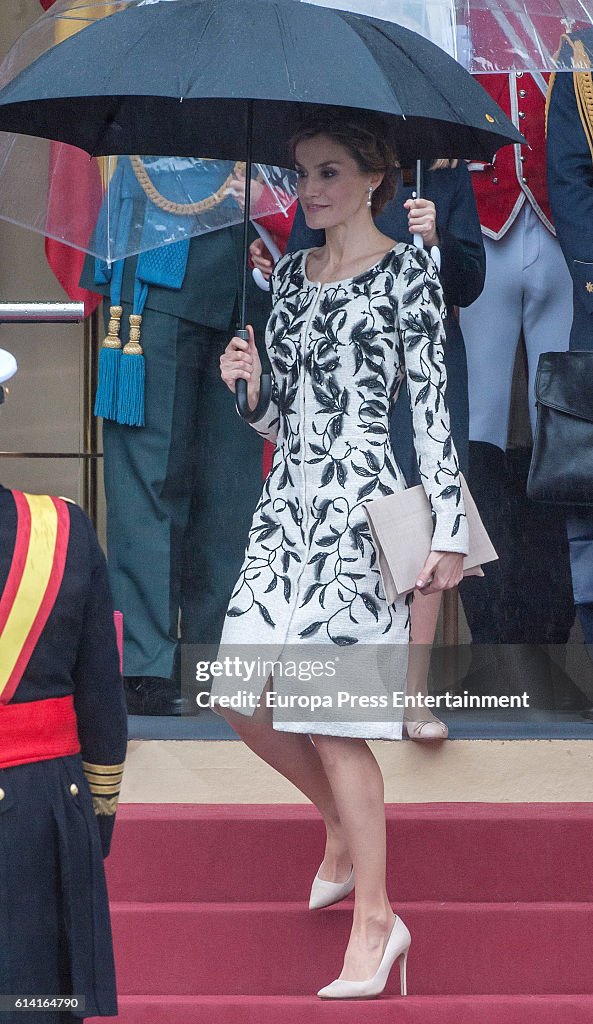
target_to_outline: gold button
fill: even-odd
[[[492,182],[494,185],[498,184],[498,180],[500,180],[496,177],[494,177],[492,178]]]
[[[523,76],[523,72],[521,71],[516,72],[516,78],[522,78]]]
[[[72,796],[77,796],[79,792],[78,786],[74,783],[73,782],[70,786],[70,792]]]
[[[1,788],[0,789],[0,801],[4,799],[6,794],[5,795],[5,791]]]
[[[525,157],[522,153],[519,158],[522,163],[523,161],[524,163]]]
[[[524,89],[520,89],[519,91],[519,95],[521,98],[525,98],[526,94],[526,90]]]
[[[522,183],[525,183],[525,185],[528,181],[527,177],[522,177]]]
[[[585,286],[588,293],[593,293],[593,282],[588,281]],[[1,789],[0,792],[2,792]]]
[[[518,115],[520,119],[524,119],[526,115],[524,111],[520,111]]]

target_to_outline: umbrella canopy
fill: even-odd
[[[489,161],[500,146],[522,138],[482,88],[448,55],[415,32],[362,15],[284,0],[174,0],[143,5],[137,0],[46,51],[0,91],[0,130],[50,138],[77,146],[96,156],[132,153],[207,157],[231,160],[244,159],[250,116],[253,160],[282,166],[287,161],[287,143],[307,104],[336,104],[380,111],[393,117],[400,159],[471,157]]]

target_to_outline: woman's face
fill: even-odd
[[[325,135],[321,134],[297,143],[295,154],[295,163],[297,174],[297,194],[303,209],[307,226],[313,229],[327,229],[346,222],[362,210],[367,209],[369,185],[375,188],[381,182],[381,176],[361,169],[346,147]]]

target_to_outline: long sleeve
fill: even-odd
[[[263,439],[273,442],[277,439],[280,421],[280,396],[277,381],[271,363],[270,370],[272,377],[272,391],[269,405],[264,415],[257,420],[249,423]],[[270,291],[272,303],[272,311],[266,327],[266,348],[269,354],[272,348],[277,317],[274,308],[277,297],[278,286],[284,269],[290,260],[286,257],[282,257],[275,266],[270,279]]]
[[[272,372],[272,391],[269,405],[265,413],[258,420],[250,422],[250,426],[252,426],[261,437],[272,442],[276,441],[278,435],[279,423],[279,398],[277,385]]]
[[[456,170],[439,170],[432,172],[434,177],[440,174],[448,176],[453,191],[446,221],[441,223],[437,204],[437,228],[441,258],[440,278],[448,307],[454,306],[467,307],[478,298],[484,287],[486,268],[486,258],[475,198],[469,173],[465,164],[460,164]]]
[[[582,77],[583,73],[557,73],[550,87],[547,136],[547,170],[549,197],[558,239],[574,283],[575,295],[581,299],[589,313],[593,315],[593,288],[587,286],[593,281],[593,138],[588,138],[578,110],[574,79]]]
[[[84,771],[90,788],[100,833],[104,856],[108,855],[122,778],[127,742],[127,715],[121,677],[113,616],[113,606],[108,582],[106,562],[92,527],[85,515],[88,559],[91,567],[90,582],[83,614],[83,623],[79,649],[73,675],[75,685],[74,698]],[[85,516],[79,508],[72,508],[72,515]]]
[[[434,263],[424,251],[409,247],[399,276],[398,303],[398,328],[405,367],[406,381],[412,410],[414,441],[421,481],[431,505],[433,521],[432,550],[468,553],[468,532],[460,481],[458,457],[451,435],[449,416],[446,399],[446,371],[444,363],[444,327],[445,305],[443,291]]]

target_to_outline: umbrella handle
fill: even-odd
[[[254,268],[252,272],[252,276],[255,283],[261,290],[269,292],[270,290],[270,285],[268,280],[264,276],[259,268]]]
[[[255,409],[251,410],[248,403],[247,390],[247,381],[241,378],[236,380],[236,408],[239,415],[248,423],[255,422],[262,418],[267,411],[270,404],[272,388],[271,374],[262,372],[260,380],[260,395]],[[249,333],[245,330],[237,330],[235,335],[245,341],[249,341]]]

